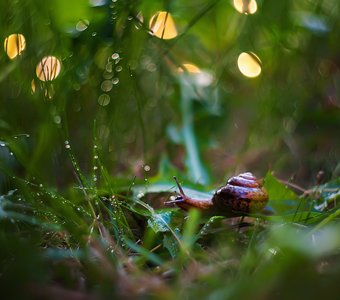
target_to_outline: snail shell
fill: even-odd
[[[254,212],[262,210],[265,206],[268,201],[268,195],[266,191],[262,185],[262,181],[258,180],[251,172],[247,172],[231,178],[228,180],[226,185],[218,189],[213,196],[212,200],[214,208],[220,211],[236,211],[244,213]]]

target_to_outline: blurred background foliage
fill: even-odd
[[[279,3],[271,1],[149,1],[70,1],[60,0],[47,3],[40,1],[1,1],[1,37],[3,41],[11,34],[21,33],[26,39],[26,48],[16,57],[10,60],[4,48],[0,56],[1,124],[1,137],[17,160],[17,169],[25,176],[37,177],[40,181],[62,187],[67,186],[72,175],[72,167],[65,153],[65,140],[69,142],[83,170],[89,172],[94,137],[98,138],[104,164],[113,176],[132,174],[143,178],[143,167],[148,164],[151,174],[157,174],[160,160],[165,158],[193,182],[208,183],[219,181],[240,170],[252,170],[262,175],[270,168],[285,178],[291,178],[300,183],[314,183],[316,172],[324,170],[328,179],[339,171],[339,42],[339,5],[337,1],[284,1]],[[164,39],[150,35],[151,18],[159,11],[170,12],[176,31],[174,38]],[[52,81],[39,81],[34,70],[42,57],[54,55],[61,63],[61,74]],[[250,53],[260,68],[261,74],[254,78],[245,77],[238,68],[237,59],[242,52]],[[196,65],[199,73],[179,72],[184,63]],[[15,164],[5,148],[1,150],[7,164]],[[32,79],[36,89],[32,93]]]

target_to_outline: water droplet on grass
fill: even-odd
[[[84,20],[79,20],[76,25],[76,29],[81,32],[82,31],[86,30],[87,29],[89,25],[89,21],[86,19],[82,19]]]
[[[60,124],[61,122],[61,117],[59,115],[55,115],[57,116],[54,116],[54,121],[56,124]]]
[[[111,80],[106,80],[104,81],[103,81],[101,85],[101,89],[105,92],[109,92],[111,90],[113,85]]]
[[[98,101],[99,105],[103,106],[107,106],[110,102],[110,96],[106,94],[103,94],[99,96]]]
[[[111,57],[113,57],[111,58],[115,60],[119,58],[119,54],[117,53],[114,53],[114,55],[113,53]]]

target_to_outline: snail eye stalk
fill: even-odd
[[[184,196],[185,196],[184,192],[179,182],[178,181],[176,176],[173,176],[173,178],[175,181],[177,185],[181,195]]]

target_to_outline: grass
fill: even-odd
[[[172,208],[155,209],[148,203],[152,198],[160,201],[175,191],[172,183],[162,184],[150,178],[148,184],[142,183],[129,186],[128,182],[113,185],[105,170],[100,167],[98,185],[89,187],[81,183],[67,191],[64,196],[39,184],[15,178],[18,188],[1,197],[1,266],[3,296],[28,298],[61,297],[110,298],[116,296],[158,298],[193,297],[220,299],[288,298],[330,296],[336,294],[339,271],[339,207],[336,201],[339,197],[339,181],[318,187],[319,202],[328,204],[321,210],[315,210],[316,199],[313,195],[306,198],[298,197],[269,173],[265,178],[271,201],[268,205],[276,209],[273,216],[251,216],[244,219],[216,216],[208,218],[195,209],[187,214]],[[77,179],[84,177],[79,173]]]

